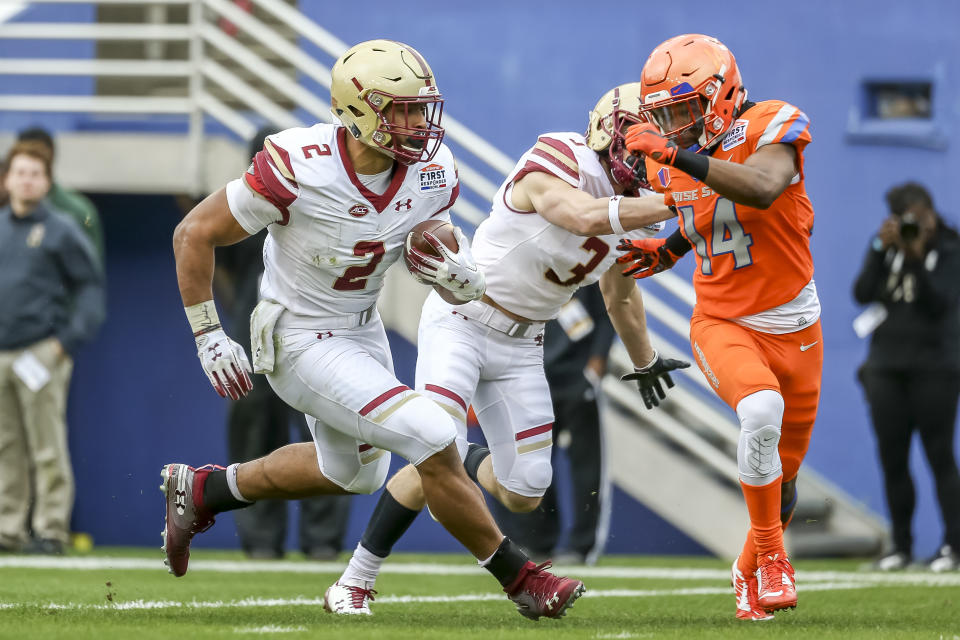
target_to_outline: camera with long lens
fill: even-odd
[[[899,233],[903,241],[908,242],[915,240],[919,235],[920,230],[919,223],[915,215],[911,212],[906,212],[900,217],[899,224]]]

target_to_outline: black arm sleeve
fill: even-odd
[[[670,252],[679,257],[684,255],[693,247],[691,245],[678,228],[665,240],[665,246]]]

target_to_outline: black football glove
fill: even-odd
[[[634,373],[624,375],[620,380],[636,380],[642,398],[646,408],[650,409],[659,405],[659,401],[665,399],[666,395],[660,381],[661,377],[669,389],[675,385],[668,373],[674,370],[688,368],[690,363],[682,360],[668,359],[662,358],[658,352],[653,363],[643,368],[635,368]]]

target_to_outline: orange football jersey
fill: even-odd
[[[805,191],[803,168],[803,149],[811,141],[808,118],[800,109],[781,101],[772,100],[757,103],[741,114],[715,149],[712,158],[742,163],[762,146],[775,143],[793,144],[797,152],[799,173],[769,209],[762,210],[735,203],[716,194],[710,187],[675,168],[647,160],[648,177],[656,190],[664,193],[668,204],[675,204],[679,212],[681,231],[694,248],[698,267],[694,279],[698,307],[705,313],[719,318],[732,318],[761,312],[792,300],[813,277],[813,263],[809,243],[815,214]]]

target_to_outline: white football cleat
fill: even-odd
[[[758,587],[756,577],[746,578],[738,568],[738,560],[734,560],[731,572],[731,582],[736,595],[736,618],[741,620],[754,621],[763,621],[773,619],[773,614],[769,613],[758,605]]]
[[[369,604],[374,598],[376,591],[371,588],[367,588],[367,584],[372,584],[357,580],[345,580],[341,578],[327,589],[324,598],[324,609],[329,612],[341,615],[372,615]]]

